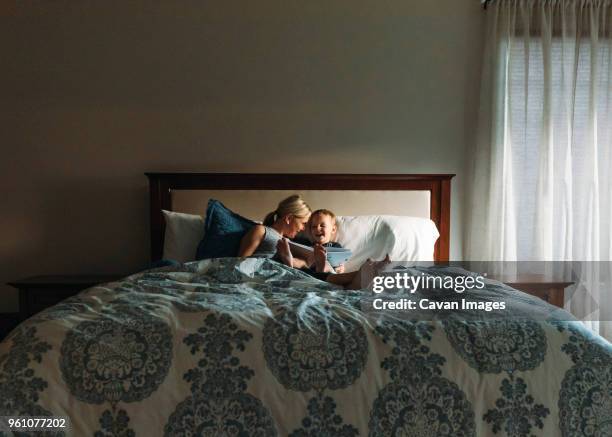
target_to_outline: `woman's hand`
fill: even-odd
[[[340,265],[334,268],[335,272],[339,274],[340,273],[344,273],[345,269],[344,264],[340,264]]]
[[[290,267],[296,267],[295,263],[295,259],[293,258],[287,238],[281,238],[277,243],[277,254],[281,261],[286,265]]]

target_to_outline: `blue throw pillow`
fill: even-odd
[[[205,229],[204,236],[197,249],[196,256],[197,260],[201,259],[225,257],[234,257],[238,256],[241,239],[256,223],[237,214],[227,208],[220,202],[214,199],[210,199],[208,203],[204,227]]]

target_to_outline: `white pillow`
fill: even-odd
[[[434,222],[429,219],[416,217],[383,215],[372,215],[368,216],[337,216],[337,236],[336,241],[344,247],[352,250],[353,254],[345,266],[346,271],[356,271],[369,258],[376,260],[383,259],[388,253],[392,261],[432,261],[434,257],[434,246],[439,234]]]
[[[162,210],[164,215],[165,223],[164,249],[163,258],[174,260],[181,262],[186,262],[195,260],[197,247],[204,235],[204,220],[202,216]]]

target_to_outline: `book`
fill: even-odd
[[[352,251],[350,249],[329,247],[325,247],[327,260],[332,267],[337,267],[349,260],[352,255]],[[289,244],[292,255],[299,258],[306,259],[314,253],[314,248],[309,246],[303,245],[289,240]]]

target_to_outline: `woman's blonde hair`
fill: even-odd
[[[267,214],[262,223],[266,226],[271,226],[277,219],[290,215],[300,218],[304,218],[309,216],[311,212],[311,209],[301,197],[302,196],[295,194],[281,201],[278,205],[277,209]]]

